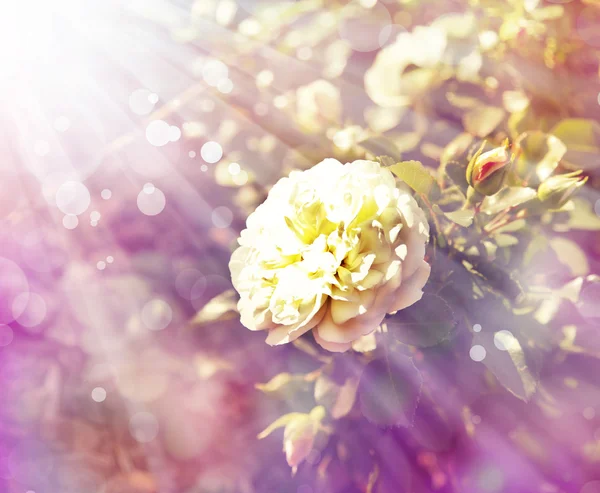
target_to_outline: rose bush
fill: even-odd
[[[312,329],[315,338],[321,346],[330,351],[344,351],[350,348],[353,341],[375,330],[386,315],[410,306],[422,297],[422,289],[430,275],[430,265],[424,260],[429,231],[427,219],[404,183],[396,181],[392,173],[377,162],[357,161],[345,165],[333,159],[327,159],[307,171],[295,171],[275,184],[264,203],[248,217],[247,227],[241,234],[238,247],[232,255],[230,266],[233,283],[240,296],[238,306],[243,324],[250,330],[264,330],[268,331],[267,344],[276,345],[290,342]]]

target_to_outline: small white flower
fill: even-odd
[[[383,48],[378,54],[373,64],[365,74],[365,89],[370,98],[378,105],[384,107],[401,107],[410,104],[415,98],[424,93],[440,78],[435,71],[444,68],[460,80],[470,80],[477,75],[481,67],[482,60],[476,26],[476,20],[472,13],[465,14],[449,14],[441,17],[428,26],[417,26],[410,32],[401,32],[393,43]]]
[[[299,88],[296,90],[296,117],[299,124],[308,132],[320,132],[328,128],[336,125],[340,123],[342,112],[342,104],[339,90],[330,82],[326,80],[320,79]]]
[[[344,165],[333,159],[328,159],[306,171],[295,171],[275,184],[264,203],[248,217],[247,227],[241,234],[238,248],[232,255],[230,266],[234,285],[240,296],[239,307],[242,323],[251,330],[267,330],[267,343],[274,345],[290,342],[312,329],[318,344],[331,351],[346,351],[354,341],[374,331],[386,315],[410,306],[421,298],[423,287],[429,277],[430,267],[424,260],[429,228],[425,215],[403,183],[398,183],[390,171],[371,161],[357,161]]]

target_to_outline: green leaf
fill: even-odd
[[[564,159],[566,163],[570,164],[572,169],[577,169],[592,170],[600,167],[600,124],[593,120],[578,118],[569,118],[561,121],[555,125],[551,132],[565,144],[567,148],[567,152]]]
[[[491,196],[487,196],[483,201],[481,207],[481,212],[490,215],[494,215],[508,208],[517,206],[533,199],[537,196],[536,192],[533,188],[521,187],[506,187],[497,193]]]
[[[543,235],[535,235],[530,241],[527,247],[523,256],[523,262],[525,266],[529,265],[535,256],[540,253],[545,251],[549,244],[547,237]]]
[[[422,136],[419,132],[408,132],[393,136],[393,141],[396,147],[401,153],[411,151],[418,145],[421,140]]]
[[[340,385],[327,375],[321,375],[315,383],[314,396],[317,403],[323,405],[329,412],[334,419],[339,419],[347,415],[351,410],[355,402],[359,383],[359,379],[355,377],[348,378],[344,383]]]
[[[395,144],[390,138],[383,136],[377,136],[375,137],[371,137],[358,143],[358,145],[374,156],[389,156],[396,162],[400,161],[402,156],[400,151]]]
[[[567,231],[571,229],[580,230],[596,231],[600,230],[600,217],[594,212],[592,204],[583,198],[578,197],[573,199],[572,200],[573,207],[569,211],[569,220],[566,228],[559,225],[554,226],[554,231]]]
[[[513,113],[525,110],[530,104],[530,100],[524,92],[520,90],[509,90],[504,92],[503,93],[502,98],[504,107],[509,113]]]
[[[500,247],[506,247],[515,245],[519,243],[519,240],[514,236],[506,234],[495,234],[494,237],[496,244]]]
[[[451,221],[461,226],[466,228],[470,226],[473,222],[474,216],[474,210],[456,210],[458,211],[448,212],[444,213],[445,217],[446,217]]]
[[[402,93],[411,99],[426,92],[435,81],[437,72],[434,68],[423,67],[415,68],[413,64],[412,69],[404,70],[400,76],[400,82],[399,86]]]
[[[379,161],[382,166],[387,167],[393,166],[396,162],[397,161],[388,156],[378,156],[375,160]]]
[[[466,159],[466,155],[473,142],[473,136],[466,132],[458,135],[446,145],[440,159],[441,164],[444,165],[453,160],[459,159],[463,157]]]
[[[501,108],[492,106],[483,105],[469,111],[464,115],[463,120],[464,128],[473,135],[481,138],[485,137],[495,130],[502,121],[505,115],[505,111]]]
[[[516,142],[516,144],[520,152],[516,161],[516,169],[519,176],[527,180],[530,185],[536,186],[550,176],[554,171],[565,154],[567,149],[565,145],[560,139],[555,136],[538,131],[531,131],[520,135]]]
[[[564,15],[564,7],[561,5],[552,5],[546,7],[538,8],[534,9],[531,14],[534,19],[538,21],[543,22],[560,18]]]
[[[411,360],[402,354],[390,352],[384,360],[373,360],[365,368],[361,377],[359,387],[359,400],[362,413],[370,421],[381,426],[411,426],[414,420],[414,416],[419,402],[422,384],[422,376]]]
[[[418,161],[403,161],[395,164],[389,168],[393,173],[413,189],[417,193],[427,196],[437,188],[437,182],[429,171]]]
[[[365,109],[364,114],[365,120],[371,129],[376,133],[381,133],[386,132],[397,126],[406,112],[408,108],[386,108],[378,106],[372,106]]]
[[[211,323],[225,321],[238,317],[237,304],[238,296],[234,289],[230,289],[218,295],[210,300],[196,315],[191,322],[193,325],[200,326],[207,325]]]
[[[438,295],[425,293],[420,301],[388,317],[384,320],[388,328],[388,332],[397,340],[403,343],[420,347],[428,347],[433,346],[448,338],[456,323],[453,311],[447,302]]]
[[[583,276],[589,273],[589,265],[586,254],[574,241],[561,237],[556,237],[551,239],[550,240],[550,246],[556,254],[560,262],[569,267],[573,276]]]
[[[325,409],[321,406],[317,406],[308,413],[290,413],[283,416],[278,419],[270,425],[258,435],[259,440],[265,438],[278,428],[285,427],[283,441],[284,448],[288,465],[293,468],[294,473],[299,464],[303,462],[311,451],[314,444],[316,435],[322,427],[321,424],[326,414]]]
[[[308,384],[310,380],[309,375],[301,374],[292,374],[284,372],[273,377],[271,380],[264,384],[260,383],[255,384],[255,387],[266,394],[283,395],[288,395],[292,396],[296,393],[308,389]]]
[[[518,339],[508,331],[504,330],[496,333],[478,333],[474,335],[473,344],[483,346],[486,351],[485,358],[480,362],[491,371],[502,386],[517,397],[527,402],[537,389],[537,381],[528,366],[524,349]]]
[[[523,293],[522,287],[518,281],[514,279],[512,275],[503,268],[490,261],[484,260],[478,257],[466,255],[456,251],[455,254],[462,262],[465,268],[470,272],[477,275],[478,274],[486,279],[486,286],[500,293],[509,299],[514,300]]]
[[[494,233],[498,234],[499,233],[503,233],[516,232],[521,230],[527,226],[527,222],[523,219],[516,219],[518,220],[513,220],[502,226],[495,229]]]
[[[438,173],[439,179],[445,182],[449,181],[445,178],[449,178],[450,183],[459,187],[463,192],[469,187],[466,178],[466,172],[468,161],[468,152],[472,145],[474,140],[473,136],[466,132],[458,135],[451,141],[445,147],[440,158],[440,165]]]
[[[448,161],[440,170],[440,177],[448,187],[448,185],[456,185],[464,195],[469,187],[466,177],[466,172],[468,165],[468,161]],[[444,180],[444,174],[448,178]]]
[[[293,413],[289,413],[280,417],[272,423],[266,428],[258,434],[257,439],[263,439],[270,435],[274,431],[279,428],[284,427],[296,420],[301,420],[305,419],[307,415],[304,413],[295,412]]]

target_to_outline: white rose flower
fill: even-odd
[[[342,112],[342,105],[339,90],[330,82],[326,80],[320,79],[299,88],[296,90],[296,117],[299,123],[306,131],[313,132],[318,132],[340,123]]]
[[[385,107],[401,107],[409,104],[414,97],[427,90],[435,75],[431,69],[439,64],[444,54],[447,44],[447,38],[445,32],[440,28],[428,26],[416,26],[411,33],[405,32],[399,34],[395,42],[385,47],[378,53],[372,66],[365,74],[365,89],[370,98],[379,105]],[[418,67],[407,73],[407,69],[412,66]]]
[[[476,20],[472,13],[458,14],[460,13],[443,15],[429,26],[416,26],[413,31],[400,33],[395,41],[380,51],[371,67],[365,74],[365,89],[370,98],[377,104],[383,107],[400,107],[408,105],[417,97],[428,90],[439,77],[434,70],[444,67],[460,80],[470,80],[478,74],[482,64]]]
[[[430,267],[424,259],[429,230],[427,220],[405,184],[396,181],[392,173],[376,162],[360,160],[344,165],[333,159],[327,159],[307,171],[295,171],[275,184],[264,203],[251,214],[230,262],[233,284],[240,295],[239,308],[242,323],[251,330],[264,330],[268,331],[267,344],[276,345],[290,342],[312,329],[315,339],[324,348],[333,351],[345,351],[359,338],[374,331],[386,315],[410,306],[422,297],[422,289],[429,277]]]

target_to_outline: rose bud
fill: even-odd
[[[538,199],[551,209],[558,209],[565,205],[574,193],[587,182],[588,177],[581,177],[582,171],[581,170],[570,173],[553,176],[545,180],[539,187],[537,193]]]
[[[467,182],[479,193],[483,195],[492,195],[498,192],[504,185],[512,160],[509,151],[509,146],[507,142],[502,146],[481,154],[481,149],[475,154],[469,163],[466,174]]]

